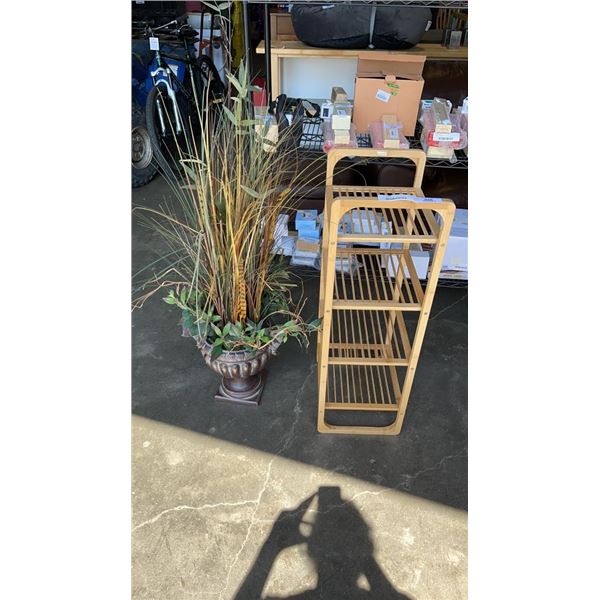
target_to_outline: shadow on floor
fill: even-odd
[[[416,600],[411,597],[397,591],[382,571],[373,555],[373,546],[369,527],[353,504],[342,500],[339,486],[321,486],[317,492],[307,498],[294,510],[281,512],[277,518],[251,569],[233,600],[247,600],[261,597],[263,589],[279,553],[292,546],[306,544],[307,551],[317,574],[317,584],[315,588],[287,596],[267,596],[264,600],[314,600],[324,598],[342,598],[349,600],[385,599],[390,600]],[[309,514],[309,507],[316,501],[316,512]]]

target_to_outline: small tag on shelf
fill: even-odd
[[[149,45],[151,50],[159,50],[159,39],[156,37],[150,37],[149,40]]]
[[[433,132],[433,141],[442,142],[456,142],[460,140],[460,133],[456,132],[450,133],[437,132]]]
[[[417,203],[439,203],[444,201],[440,198],[419,197],[411,194],[397,193],[399,194],[378,194],[378,200],[383,201],[405,200],[410,201]]]

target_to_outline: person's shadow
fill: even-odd
[[[281,512],[276,520],[251,569],[235,596],[235,600],[259,600],[273,565],[279,553],[287,547],[306,543],[308,554],[315,566],[318,581],[314,589],[287,596],[269,596],[264,600],[332,600],[336,599],[353,600],[417,600],[396,590],[383,573],[373,556],[373,547],[369,527],[353,504],[341,500],[340,487],[320,487],[317,492],[306,499],[294,510]],[[308,507],[317,497],[317,513],[310,524],[306,518]]]

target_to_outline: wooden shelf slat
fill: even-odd
[[[331,410],[358,410],[381,411],[387,411],[396,412],[399,406],[395,403],[385,404],[387,403],[366,403],[344,402],[325,402],[325,408]]]
[[[461,61],[468,60],[468,47],[462,46],[456,49],[448,49],[440,44],[426,43],[421,43],[408,50],[350,49],[319,48],[310,46],[298,40],[271,40],[271,56],[298,57],[351,58],[358,57],[358,53],[369,52],[384,52],[390,55],[408,54],[425,55],[427,60],[453,60]],[[265,54],[265,43],[262,39],[255,50],[259,54]]]

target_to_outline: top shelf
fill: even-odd
[[[468,8],[468,0],[328,0],[326,4],[367,4],[401,6],[422,7],[437,8],[456,8],[454,9]],[[323,0],[307,0],[289,1],[284,4],[324,4]],[[282,4],[281,0],[247,0],[252,4]]]
[[[334,48],[323,48],[310,46],[298,40],[291,40],[283,41],[272,40],[270,46],[272,55],[284,57],[304,57],[339,58],[357,58],[359,53],[372,52],[384,53],[392,55],[407,54],[425,55],[427,60],[454,60],[463,61],[468,59],[468,46],[461,46],[455,49],[450,49],[439,44],[427,43],[421,43],[409,49],[403,50],[338,49]],[[265,43],[263,39],[258,45],[256,49],[257,54],[265,54]]]

